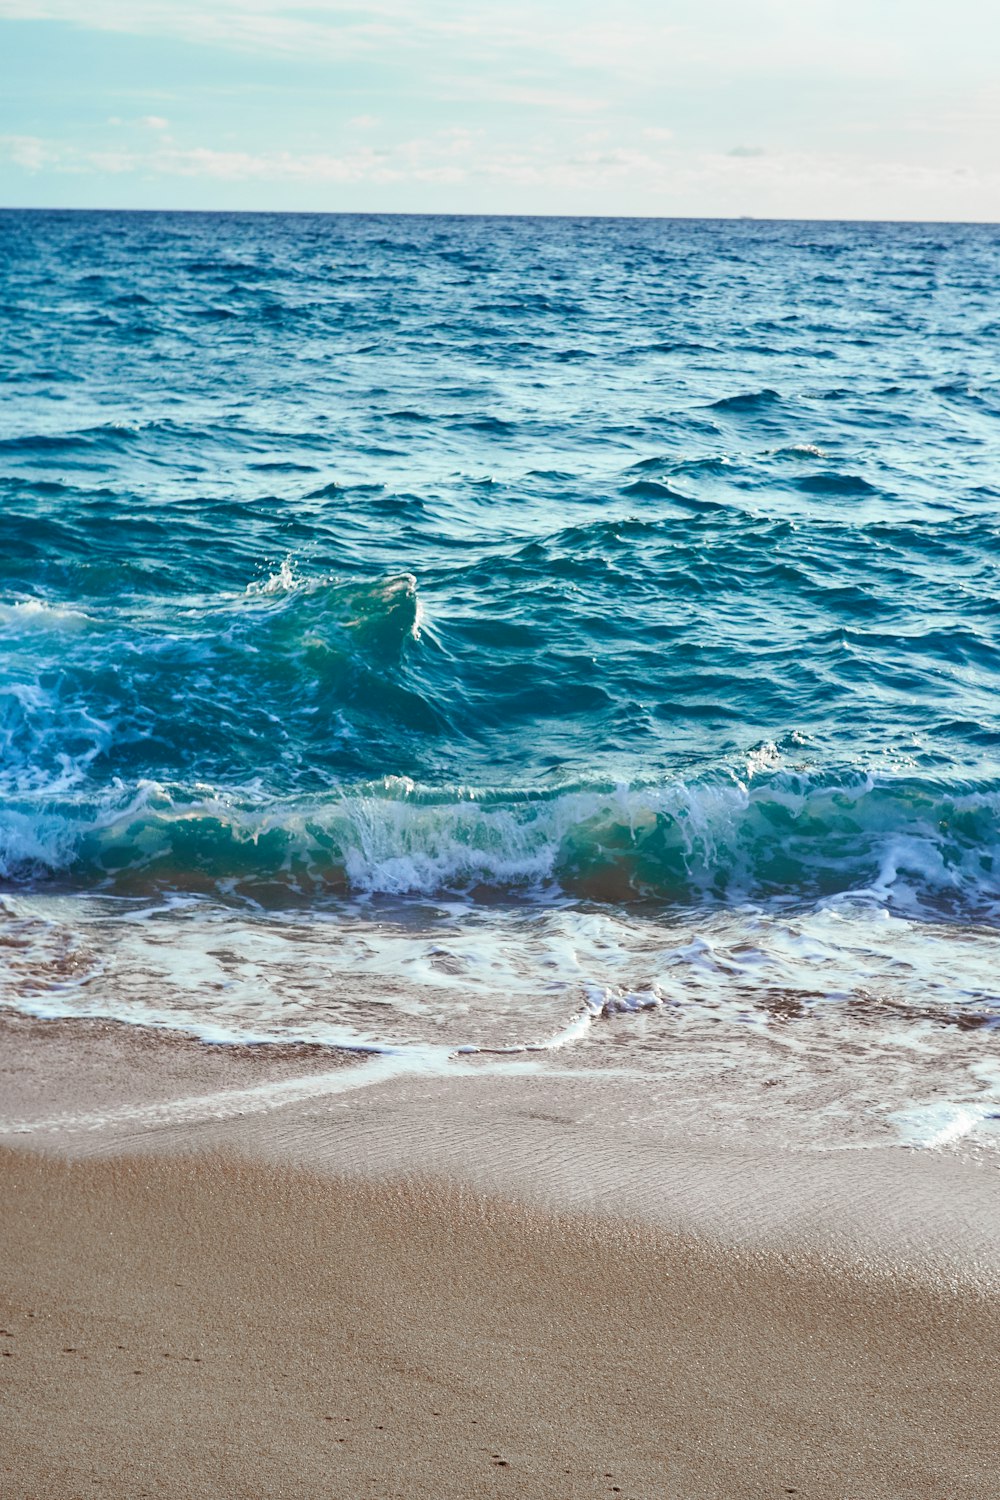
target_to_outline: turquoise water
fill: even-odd
[[[423,1032],[400,1017],[408,973],[393,942],[434,948],[444,924],[472,967],[456,986],[427,959],[441,1024],[474,1045],[502,1013],[508,1042],[588,1008],[709,1002],[695,984],[671,991],[668,955],[697,938],[719,958],[712,1005],[739,989],[724,963],[751,943],[763,978],[740,980],[740,1011],[766,1020],[765,991],[844,1002],[861,965],[865,1003],[914,1001],[940,1020],[992,1023],[1000,872],[997,285],[1000,229],[984,226],[7,212],[0,215],[0,538],[0,875],[25,959],[9,986],[19,1004],[135,1016],[143,959],[115,960],[135,934],[167,921],[176,948],[223,924],[239,950],[266,934],[293,947],[303,932],[335,968],[343,934],[366,934],[375,955],[342,970],[368,997],[328,1021],[313,989],[299,998],[293,1030],[387,1046]],[[227,978],[225,1035],[290,1035],[282,980]],[[188,999],[153,1021],[209,1032],[219,1018]],[[788,924],[824,932],[812,959],[789,958]],[[482,1013],[463,1012],[474,972],[485,986]],[[590,950],[586,924],[610,924],[616,934]],[[514,951],[536,957],[514,984]],[[79,957],[89,932],[101,965]]]

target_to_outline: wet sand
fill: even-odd
[[[1000,1315],[995,1169],[926,1152],[752,1153],[675,1140],[670,1150],[621,1114],[626,1105],[607,1080],[524,1076],[385,1080],[337,1093],[260,1107],[260,1080],[332,1079],[330,1060],[194,1051],[186,1109],[163,1112],[165,1063],[158,1050],[116,1034],[76,1041],[44,1028],[6,1037],[8,1062],[21,1046],[36,1058],[35,1123],[0,1154],[0,1493],[12,1500],[68,1500],[85,1495],[206,1497],[632,1497],[636,1500],[731,1500],[792,1494],[817,1500],[996,1500],[1000,1459],[995,1413]],[[113,1053],[119,1058],[113,1123],[71,1125]]]

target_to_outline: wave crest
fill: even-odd
[[[486,887],[527,891],[556,888],[597,899],[724,903],[775,898],[806,900],[849,893],[895,904],[989,916],[1000,901],[1000,789],[993,786],[945,786],[917,778],[880,778],[850,771],[837,775],[776,770],[757,755],[742,774],[630,784],[579,784],[545,792],[514,788],[428,788],[399,777],[294,800],[149,782],[109,789],[101,799],[23,797],[0,811],[0,872],[13,881],[46,873],[86,884],[126,888],[274,883],[291,892],[324,888],[425,896]]]

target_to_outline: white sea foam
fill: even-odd
[[[273,913],[191,896],[141,902],[81,896],[8,898],[0,915],[4,945],[3,1004],[42,1017],[108,1018],[223,1043],[307,1043],[396,1055],[416,1068],[432,1057],[534,1058],[541,1066],[607,1067],[665,1077],[708,1055],[712,1070],[762,1068],[764,1080],[785,1079],[796,1098],[837,1088],[825,1108],[904,1142],[939,1147],[1000,1144],[1000,1070],[984,1050],[991,1028],[1000,1029],[1000,932],[908,920],[866,903],[820,906],[804,912],[757,909],[673,914],[556,902],[549,906],[343,902]]]

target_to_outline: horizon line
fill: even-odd
[[[330,217],[415,219],[438,218],[478,219],[573,220],[620,222],[805,224],[846,224],[884,226],[970,227],[999,228],[1000,219],[878,218],[843,216],[824,216],[708,214],[629,214],[565,212],[428,210],[369,209],[329,209],[146,207],[0,204],[0,213],[77,214],[183,214],[224,217]]]

